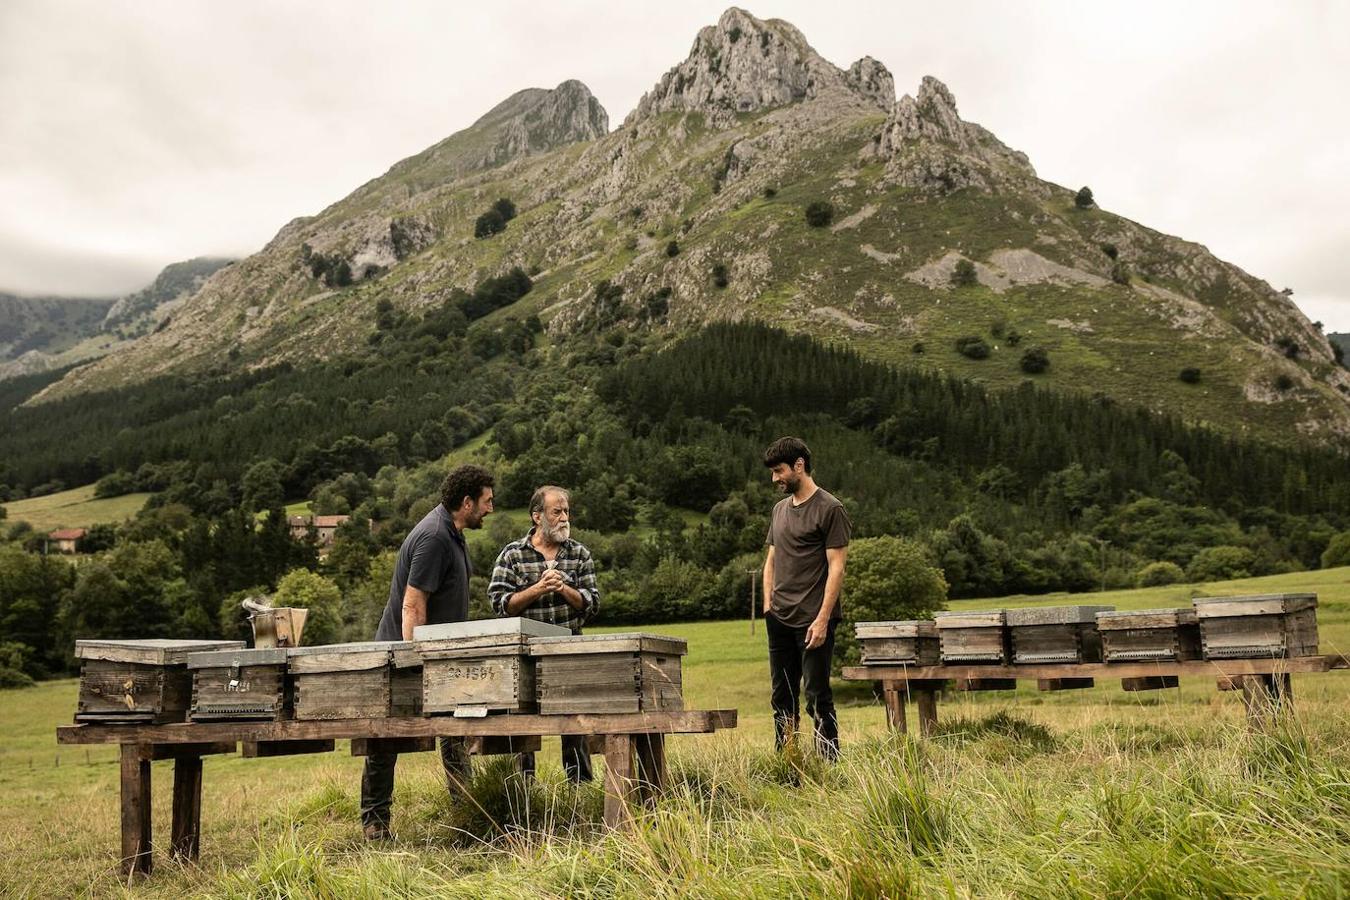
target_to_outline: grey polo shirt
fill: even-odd
[[[463,534],[455,528],[448,511],[439,503],[408,534],[399,551],[388,600],[375,635],[376,640],[402,640],[402,604],[405,591],[409,585],[428,594],[427,624],[467,621],[469,601],[469,582],[471,567]]]

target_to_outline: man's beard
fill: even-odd
[[[559,544],[566,542],[570,536],[570,523],[562,523],[556,526],[551,526],[545,523],[540,526],[545,538],[552,543]]]
[[[801,483],[799,478],[793,477],[781,480],[779,486],[782,492],[791,494],[796,492]]]

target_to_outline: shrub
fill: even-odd
[[[1292,338],[1288,336],[1281,336],[1276,341],[1276,346],[1280,348],[1285,357],[1291,359],[1296,359],[1300,354],[1302,350],[1301,346]]]
[[[666,256],[672,258],[680,254],[680,248],[677,241],[671,239],[666,246],[665,250]]]
[[[825,201],[814,201],[806,207],[805,214],[806,221],[809,226],[818,228],[830,225],[833,219],[834,211],[832,205]]]
[[[517,209],[513,202],[508,198],[500,198],[493,204],[492,209],[499,213],[505,222],[514,219],[517,215]]]
[[[958,260],[951,274],[950,279],[951,284],[958,287],[975,286],[978,282],[977,272],[974,265],[970,260],[962,258]]]
[[[1171,561],[1160,561],[1151,563],[1143,567],[1136,573],[1135,582],[1138,587],[1154,587],[1174,584],[1184,580],[1185,574],[1181,567]]]
[[[1288,374],[1280,373],[1274,380],[1273,384],[1276,390],[1282,392],[1286,392],[1294,387],[1294,380]]]
[[[1022,335],[1017,330],[1013,329],[1007,332],[1005,339],[1006,343],[1011,347],[1015,347],[1019,345],[1022,339]]]
[[[771,186],[766,186],[763,190],[763,196],[767,199],[771,199],[775,197],[777,193],[777,189]]]
[[[923,545],[917,542],[892,536],[857,539],[849,547],[848,570],[848,592],[842,615],[843,619],[837,629],[835,665],[856,665],[860,660],[860,648],[855,637],[856,622],[901,620],[925,618],[946,605],[948,584],[941,570],[932,564]]]
[[[1335,535],[1330,539],[1321,557],[1321,568],[1329,568],[1350,565],[1350,530]]]
[[[987,358],[990,354],[990,347],[982,338],[972,335],[967,335],[957,339],[956,346],[957,351],[968,358],[977,360]]]
[[[1193,367],[1186,367],[1181,370],[1178,377],[1180,381],[1189,384],[1198,384],[1201,380],[1201,372],[1199,368]]]
[[[506,227],[506,220],[499,211],[494,208],[480,215],[475,221],[474,232],[475,238],[481,239],[489,237],[504,231]]]
[[[1023,372],[1029,374],[1039,374],[1044,372],[1051,366],[1047,351],[1041,347],[1026,349],[1021,359],[1020,366]]]
[[[1074,201],[1077,208],[1082,209],[1092,208],[1095,204],[1093,193],[1089,187],[1084,186],[1076,193]]]
[[[1227,545],[1206,548],[1198,552],[1191,560],[1186,570],[1187,579],[1193,582],[1236,579],[1250,577],[1255,563],[1255,556],[1251,550],[1241,547]]]
[[[728,270],[725,264],[719,262],[714,265],[712,271],[713,280],[716,287],[720,289],[728,287],[729,281],[729,277]]]
[[[916,355],[920,355],[924,353],[926,349],[925,345],[923,341],[915,341],[911,347],[911,352]]]
[[[1123,262],[1118,260],[1112,266],[1110,272],[1111,281],[1121,285],[1129,285],[1131,278],[1130,270]]]
[[[1113,243],[1102,243],[1100,248],[1104,254],[1114,261],[1118,258],[1118,249]]]
[[[94,497],[98,499],[116,497],[134,492],[136,488],[134,476],[125,470],[118,470],[103,477],[96,483]]]

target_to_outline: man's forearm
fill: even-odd
[[[772,592],[774,577],[774,569],[772,557],[769,557],[766,561],[763,569],[762,586],[762,609],[765,613],[771,608]]]
[[[841,553],[828,554],[828,572],[823,601],[817,619],[828,622],[837,606],[845,573],[846,556]]]
[[[426,624],[428,595],[409,586],[405,591],[402,606],[401,614],[402,630],[402,639],[406,641],[413,641],[413,631],[416,627]]]

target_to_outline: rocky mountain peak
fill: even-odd
[[[865,56],[852,64],[845,74],[846,81],[856,92],[871,99],[888,113],[896,102],[895,93],[894,78],[887,68],[880,62],[869,56]]]
[[[624,121],[626,125],[671,110],[701,111],[709,115],[711,124],[728,124],[736,113],[752,112],[817,97],[831,89],[847,90],[879,103],[888,87],[893,98],[893,79],[881,64],[867,57],[854,65],[857,71],[852,77],[821,57],[796,27],[780,19],[762,20],[735,6],[721,15],[717,24],[700,29],[687,59],[667,72]]]
[[[958,114],[955,98],[945,84],[930,75],[922,79],[916,98],[906,93],[898,102],[883,134],[883,142],[888,140],[894,144],[905,140],[930,139],[954,144],[963,149],[969,145],[965,126]]]
[[[582,82],[568,79],[552,90],[532,88],[520,91],[504,100],[473,124],[472,129],[496,131],[496,139],[478,162],[481,167],[491,167],[529,153],[545,151],[574,142],[594,140],[608,133],[609,123],[607,112]]]

